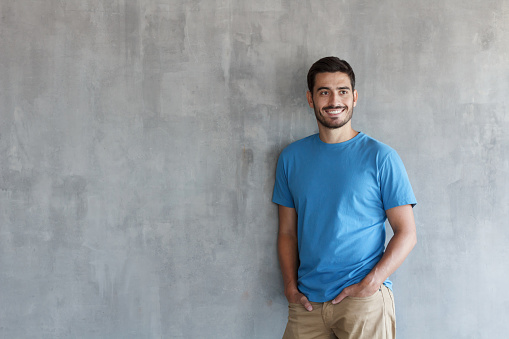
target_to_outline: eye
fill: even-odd
[[[340,91],[340,94],[344,95],[348,93],[349,92],[345,90],[341,90],[343,91]]]
[[[330,93],[326,90],[323,90],[318,93],[321,95],[327,95]]]

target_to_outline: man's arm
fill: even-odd
[[[357,284],[346,287],[332,302],[334,305],[338,303],[348,296],[361,297],[367,297],[373,295],[383,283],[402,263],[416,244],[416,230],[413,212],[411,205],[405,205],[392,208],[386,211],[387,217],[393,230],[394,234],[388,244],[384,254],[381,259],[364,279]]]
[[[299,262],[298,255],[297,226],[297,214],[294,208],[291,208],[279,205],[279,221],[278,248],[279,260],[284,282],[284,293],[289,303],[301,303],[308,311],[312,311],[312,307],[308,300],[297,288],[297,274]]]

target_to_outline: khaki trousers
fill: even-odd
[[[300,304],[289,304],[289,310],[288,323],[282,339],[330,339],[334,338],[345,339],[394,339],[396,332],[394,300],[391,290],[384,285],[372,296],[364,298],[347,297],[338,304],[334,305],[330,302],[319,303],[311,302],[313,309],[310,313]]]

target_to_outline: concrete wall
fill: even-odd
[[[415,210],[420,242],[393,279],[396,293],[399,338],[503,338],[509,330],[508,270],[509,214],[509,120],[507,94],[509,90],[509,3],[504,0],[462,1],[367,1],[89,0],[1,0],[0,13],[0,338],[281,338],[287,313],[276,255],[276,206],[270,202],[277,154],[290,142],[316,132],[315,120],[305,101],[305,75],[310,65],[321,56],[336,55],[349,60],[358,74],[359,103],[354,114],[354,127],[394,147],[403,158],[419,202]]]

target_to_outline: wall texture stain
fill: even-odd
[[[288,313],[276,255],[277,211],[271,198],[277,156],[288,143],[316,132],[315,117],[305,101],[307,68],[321,56],[336,55],[348,60],[356,70],[359,101],[354,114],[354,127],[394,147],[403,158],[419,202],[415,210],[419,242],[405,264],[393,276],[398,318],[398,338],[503,338],[508,331],[509,293],[502,288],[507,280],[509,200],[509,118],[507,101],[509,68],[509,7],[508,1],[349,1],[114,0],[24,1],[4,0],[0,2],[0,300],[0,338],[281,338]]]

